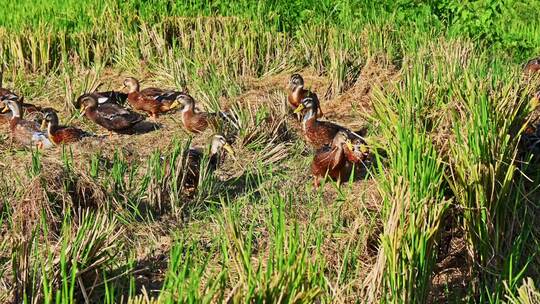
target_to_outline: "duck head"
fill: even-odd
[[[292,74],[288,84],[289,89],[292,91],[299,87],[303,87],[304,85],[304,80],[300,74]]]
[[[139,81],[136,79],[132,77],[129,77],[125,79],[123,83],[124,88],[127,89],[127,92],[130,93],[138,92],[139,90]]]
[[[227,141],[224,136],[217,134],[213,136],[211,145],[211,149],[210,154],[213,155],[218,155],[222,149],[223,149],[232,156],[234,156],[234,151],[230,145]]]
[[[81,107],[80,109],[81,115],[85,115],[88,110],[90,109],[94,109],[98,106],[98,102],[94,97],[90,96],[85,96],[85,97],[81,99],[80,104],[81,102]]]
[[[308,110],[304,116],[304,121],[305,121],[315,116],[315,115],[318,111],[318,101],[315,96],[310,96],[305,98],[304,98],[300,104],[294,111],[294,113],[301,113],[304,109]]]
[[[54,111],[48,110],[44,112],[44,117],[41,128],[43,129],[47,125],[49,129],[53,126],[57,126],[58,124],[58,118],[57,114]]]
[[[193,109],[195,104],[195,100],[188,94],[182,93],[183,94],[179,94],[176,99],[175,102],[180,104],[181,105],[183,109],[182,112],[188,111]]]
[[[3,101],[5,108],[1,111],[4,113],[8,111],[10,109],[12,113],[12,117],[17,117],[21,118],[22,110],[21,104],[19,103],[18,99],[9,99],[4,97],[3,99],[2,97],[2,103]]]

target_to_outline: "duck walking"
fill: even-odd
[[[305,109],[306,110],[302,121],[302,127],[304,132],[304,136],[307,142],[317,150],[325,145],[330,145],[339,131],[343,131],[348,134],[352,134],[352,132],[344,127],[338,125],[328,121],[319,121],[317,115],[319,108],[319,102],[313,96],[304,98],[302,102],[295,111],[295,113],[299,113]]]
[[[524,68],[524,72],[530,74],[540,72],[540,56],[539,58],[535,58],[530,60],[525,64]]]
[[[351,175],[354,164],[364,161],[367,154],[365,148],[360,145],[353,146],[348,133],[344,131],[339,131],[330,145],[326,145],[316,151],[315,155],[312,162],[311,168],[314,179],[314,185],[317,189],[320,185],[320,181],[327,176],[339,183],[348,179]]]
[[[304,81],[303,77],[299,74],[293,74],[290,79],[288,85],[288,102],[290,107],[293,111],[297,109],[305,98],[309,97],[313,98],[316,102],[319,102],[317,95],[311,91],[304,88]],[[318,118],[323,117],[323,113],[320,107],[320,104],[318,104],[318,108],[317,115]],[[297,112],[298,118],[301,119],[300,113],[301,112]]]
[[[174,109],[179,106],[177,98],[183,92],[169,90],[165,90],[151,87],[140,90],[139,81],[132,77],[125,78],[124,85],[128,90],[127,101],[135,110],[143,111],[149,114],[153,119],[157,118],[159,114],[165,113]]]

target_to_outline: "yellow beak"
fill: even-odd
[[[368,153],[369,150],[367,146],[362,144],[361,146],[360,144],[360,151],[363,153]]]
[[[87,107],[85,106],[81,106],[80,111],[81,115],[84,115],[86,111]]]
[[[43,118],[41,125],[40,129],[41,127],[41,129],[45,129],[46,125],[47,125],[47,121],[44,119]]]
[[[302,104],[300,104],[294,111],[295,115],[297,113],[299,113],[306,107]]]
[[[227,152],[233,156],[235,155],[234,151],[231,146],[227,143],[225,143],[223,147]]]
[[[176,100],[174,101],[173,102],[170,107],[170,109],[173,109],[179,106],[179,102]]]
[[[350,151],[353,151],[353,146],[350,140],[347,140],[345,143],[347,147]]]
[[[9,111],[9,107],[5,105],[4,106],[4,107],[1,112],[4,113],[8,112]]]

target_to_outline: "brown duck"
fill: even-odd
[[[125,78],[124,85],[128,90],[127,102],[136,110],[147,112],[153,119],[157,118],[159,114],[165,113],[176,108],[179,104],[177,100],[178,95],[182,94],[182,92],[167,90],[156,88],[146,88],[141,91],[138,80],[132,77]]]
[[[288,100],[290,108],[294,111],[299,107],[302,102],[306,97],[310,97],[314,99],[318,104],[318,108],[317,117],[323,117],[323,113],[320,107],[318,98],[316,94],[304,88],[304,81],[303,77],[299,74],[293,74],[289,80],[288,89]]]
[[[219,124],[219,119],[223,119],[228,121],[232,123],[232,119],[231,115],[225,112],[212,113],[206,112],[202,112],[196,111],[195,106],[195,100],[190,95],[186,94],[181,94],[177,97],[183,107],[181,111],[181,117],[184,128],[190,132],[197,134],[202,132],[207,129],[210,124],[215,130]]]
[[[349,178],[352,172],[353,165],[361,161],[365,160],[365,154],[359,150],[365,150],[360,147],[354,147],[346,131],[339,131],[330,145],[326,145],[317,150],[312,162],[311,168],[314,179],[314,185],[317,189],[320,185],[321,178],[325,178],[327,176],[339,183]]]
[[[47,148],[52,146],[52,142],[48,139],[47,135],[40,130],[40,125],[34,121],[24,120],[22,117],[22,107],[20,101],[16,100],[8,99],[5,96],[0,98],[9,109],[11,112],[11,118],[9,122],[10,129],[13,140],[25,146],[35,146],[38,148]]]
[[[86,137],[92,136],[90,134],[80,129],[74,127],[68,126],[63,126],[59,125],[59,120],[57,114],[53,111],[47,111],[44,118],[43,123],[47,125],[47,134],[50,140],[56,145],[72,143],[76,142]]]
[[[121,106],[115,103],[108,103],[98,104],[98,101],[94,98],[90,96],[87,96],[81,100],[81,113],[91,120],[109,131],[109,135],[112,135],[112,131],[119,133],[130,133],[135,125],[143,120],[143,116],[128,110]]]
[[[196,190],[200,178],[201,162],[204,156],[201,149],[194,148],[190,148],[187,152],[186,170],[183,185],[186,190]],[[234,152],[231,146],[227,142],[225,138],[221,135],[213,135],[210,151],[208,158],[209,162],[207,170],[212,173],[217,167],[221,161],[223,156],[223,149],[230,154],[234,156]]]
[[[304,136],[307,142],[317,150],[325,145],[330,145],[339,131],[343,131],[350,135],[352,132],[344,127],[338,125],[327,121],[320,121],[317,119],[318,107],[318,102],[311,97],[306,97],[294,112],[299,113],[305,109],[306,110],[302,121],[303,125]]]

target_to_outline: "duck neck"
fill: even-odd
[[[141,90],[140,89],[139,83],[136,83],[131,86],[130,87],[128,91],[128,94],[137,93]]]
[[[58,122],[53,120],[54,121],[49,121],[48,124],[47,128],[47,132],[49,136],[53,136],[52,135],[56,130],[58,126]]]
[[[12,113],[12,119],[18,118],[16,119],[22,119],[22,114],[21,105],[17,102],[13,102],[8,104],[8,106]]]
[[[304,85],[299,85],[294,88],[293,88],[292,92],[293,96],[297,97],[300,93],[301,92],[302,92],[304,87],[302,86]]]
[[[194,104],[195,103],[191,102],[184,106],[184,107],[181,112],[182,112],[183,115],[188,114],[193,114],[194,110]]]
[[[315,107],[311,108],[309,108],[307,112],[305,114],[303,120],[303,124],[304,128],[310,123],[314,122],[316,119],[317,108]]]

